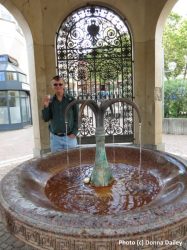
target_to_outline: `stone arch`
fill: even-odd
[[[135,80],[135,100],[141,109],[142,119],[142,144],[146,147],[150,148],[163,150],[164,146],[162,142],[162,84],[163,60],[162,37],[162,33],[165,21],[175,3],[177,2],[176,0],[168,1],[163,2],[156,10],[156,5],[149,5],[145,13],[145,30],[141,30],[142,33],[135,32],[135,73],[136,71]],[[139,124],[135,123],[136,127],[135,131],[136,133],[135,138],[138,138],[138,125]],[[154,13],[154,16],[150,16],[149,12],[150,13]],[[138,28],[137,24],[135,27]],[[141,73],[144,72],[144,75]]]
[[[36,85],[35,64],[34,54],[33,41],[31,30],[26,20],[23,15],[18,8],[17,9],[11,1],[4,1],[0,0],[0,4],[2,4],[14,17],[19,24],[23,32],[26,42],[26,46],[28,61],[28,71],[29,81],[31,89],[31,97],[32,117],[33,123],[34,137],[40,137],[39,124],[38,111],[38,107],[37,98],[33,98],[38,95],[37,94]],[[35,140],[35,148],[41,148],[40,141],[41,140]],[[34,152],[36,156],[37,154],[38,156],[38,152]]]
[[[172,1],[167,1],[160,14],[156,25],[155,38],[155,89],[154,91],[156,106],[155,108],[158,109],[157,108],[162,110],[163,108],[162,107],[156,107],[158,106],[163,105],[158,103],[160,102],[164,102],[163,98],[163,94],[162,86],[163,82],[164,58],[162,43],[162,39],[163,31],[166,20],[172,9],[177,2],[177,0],[170,0]],[[163,116],[162,113],[156,111],[155,114],[155,124],[158,124],[157,130],[158,130],[156,134],[155,142],[156,146],[162,139],[162,120]]]

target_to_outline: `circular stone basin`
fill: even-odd
[[[151,202],[156,197],[160,190],[159,183],[156,177],[147,171],[139,171],[139,168],[120,163],[111,165],[114,181],[111,186],[103,187],[95,187],[91,185],[85,185],[83,180],[87,177],[90,177],[93,169],[93,165],[82,165],[77,167],[73,167],[57,174],[51,178],[49,180],[46,185],[45,192],[50,201],[63,212],[72,213],[78,213],[83,212],[91,214],[110,215],[116,215],[120,212],[131,210],[141,207]]]
[[[39,249],[71,249],[75,250],[82,249],[89,250],[124,249],[127,244],[138,248],[139,243],[142,249],[151,249],[152,244],[160,244],[158,249],[169,249],[176,244],[176,240],[182,241],[187,238],[187,185],[186,162],[170,155],[157,151],[142,149],[142,166],[139,170],[139,149],[134,147],[106,147],[107,158],[111,165],[115,181],[110,187],[96,188],[83,183],[84,178],[90,175],[95,157],[95,147],[70,150],[66,152],[49,155],[43,158],[30,160],[17,167],[6,175],[1,181],[0,202],[2,217],[9,231],[21,240]]]

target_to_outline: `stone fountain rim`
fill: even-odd
[[[187,214],[187,210],[184,210],[167,218],[163,217],[159,224],[158,219],[162,214],[162,208],[152,209],[150,210],[148,206],[145,206],[145,209],[138,209],[136,214],[132,211],[125,212],[124,214],[119,214],[124,216],[124,220],[128,214],[129,216],[135,214],[137,217],[137,221],[142,216],[146,214],[155,216],[155,223],[149,224],[142,224],[141,219],[137,230],[137,225],[129,227],[130,226],[124,227],[124,225],[116,227],[111,228],[106,225],[105,228],[99,227],[98,222],[100,226],[102,225],[101,219],[109,219],[108,224],[110,224],[110,219],[118,219],[117,222],[122,221],[122,218],[115,218],[118,216],[113,216],[109,215],[105,216],[85,214],[82,213],[81,219],[79,214],[68,214],[71,220],[68,222],[67,218],[67,213],[63,213],[55,210],[51,211],[47,210],[47,212],[45,208],[39,208],[42,212],[43,220],[38,222],[36,215],[34,219],[23,213],[19,213],[19,210],[15,203],[10,204],[11,198],[6,197],[8,201],[4,198],[2,193],[4,190],[3,182],[4,183],[8,182],[8,180],[12,180],[11,185],[12,190],[15,195],[16,186],[19,183],[17,178],[17,184],[13,177],[15,176],[19,177],[19,174],[26,164],[32,162],[36,163],[42,159],[33,159],[21,164],[11,171],[2,179],[1,183],[0,200],[2,210],[5,216],[13,223],[16,221],[21,224],[33,227],[34,225],[39,230],[48,231],[51,226],[50,221],[51,220],[56,223],[53,228],[55,233],[59,234],[76,236],[80,234],[88,235],[94,237],[98,237],[102,234],[108,237],[118,237],[121,235],[135,235],[142,234],[142,232],[155,231],[159,230],[162,226],[171,228],[176,222],[183,224],[186,220]],[[89,224],[84,226],[85,228],[76,227],[75,221],[79,219],[84,220],[94,219],[92,220],[98,219],[97,223],[91,227]],[[159,151],[154,151],[159,154],[169,157],[175,160],[181,164],[185,167],[186,162],[182,158],[178,157],[177,158],[170,154]],[[27,201],[26,207],[30,206],[30,214],[36,213],[37,209],[32,202]],[[73,222],[73,226],[68,228],[66,224],[64,228],[60,222],[64,224],[66,218],[66,223]],[[22,201],[23,197],[18,192],[18,197],[20,202],[16,201],[20,205]],[[121,148],[127,147],[129,148],[138,149],[136,147],[128,146],[118,146]],[[52,155],[46,155],[43,159],[46,159]],[[142,149],[145,150],[152,151],[154,150],[146,149]],[[186,209],[186,204],[183,204],[185,207]],[[58,220],[56,222],[54,218]]]

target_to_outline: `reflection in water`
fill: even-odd
[[[111,166],[113,174],[115,180],[111,186],[103,187],[94,187],[83,183],[84,178],[90,176],[93,168],[93,165],[82,165],[68,169],[52,177],[47,183],[45,190],[47,196],[52,203],[61,210],[65,212],[83,212],[93,214],[107,215],[112,214],[114,215],[119,213],[141,207],[151,202],[160,191],[159,184],[155,176],[145,171],[141,170],[140,174],[142,183],[144,187],[144,189],[137,190],[137,186],[139,182],[139,169],[130,165],[120,164],[115,164]]]

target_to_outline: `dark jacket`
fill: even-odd
[[[65,110],[68,104],[74,100],[76,100],[71,96],[67,94],[65,94],[61,102],[56,97],[56,95],[54,95],[48,107],[44,107],[42,111],[42,117],[45,122],[49,122],[49,129],[52,133],[57,134],[62,133],[66,134],[65,115]],[[70,109],[67,116],[68,120],[67,127],[67,132],[70,133],[77,135],[78,131],[78,105],[73,105]]]

